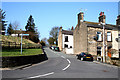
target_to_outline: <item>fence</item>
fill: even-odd
[[[12,42],[8,42],[2,41],[0,42],[3,49],[4,48],[21,48],[21,43]],[[22,48],[26,48],[24,49],[29,48],[39,48],[43,47],[39,44],[37,44],[25,43],[26,44],[22,44]]]

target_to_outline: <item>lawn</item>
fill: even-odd
[[[21,49],[2,49],[2,55],[3,57],[14,56],[24,56],[33,55],[42,54],[42,52],[43,54],[42,49],[23,49],[22,51],[22,55],[21,53]]]

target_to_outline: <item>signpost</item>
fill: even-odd
[[[22,40],[23,36],[29,36],[29,34],[20,34],[21,38],[21,55],[22,53]]]

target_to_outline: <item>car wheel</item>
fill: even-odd
[[[81,61],[83,61],[83,57],[81,57]]]

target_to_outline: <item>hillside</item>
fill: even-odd
[[[20,48],[21,38],[22,37],[16,37],[10,36],[0,35],[1,36],[1,40],[0,40],[2,43],[2,47],[6,46],[10,46],[8,47],[13,46],[19,46]],[[32,47],[31,46],[33,47],[40,46],[40,44],[37,44],[33,42],[30,40],[23,38],[22,42],[23,46],[25,46],[30,47],[28,46]]]
[[[17,37],[9,36],[2,35],[2,41],[11,42],[21,43],[21,37]],[[24,45],[26,43],[37,44],[27,39],[24,39],[23,37],[23,41],[22,41]]]

